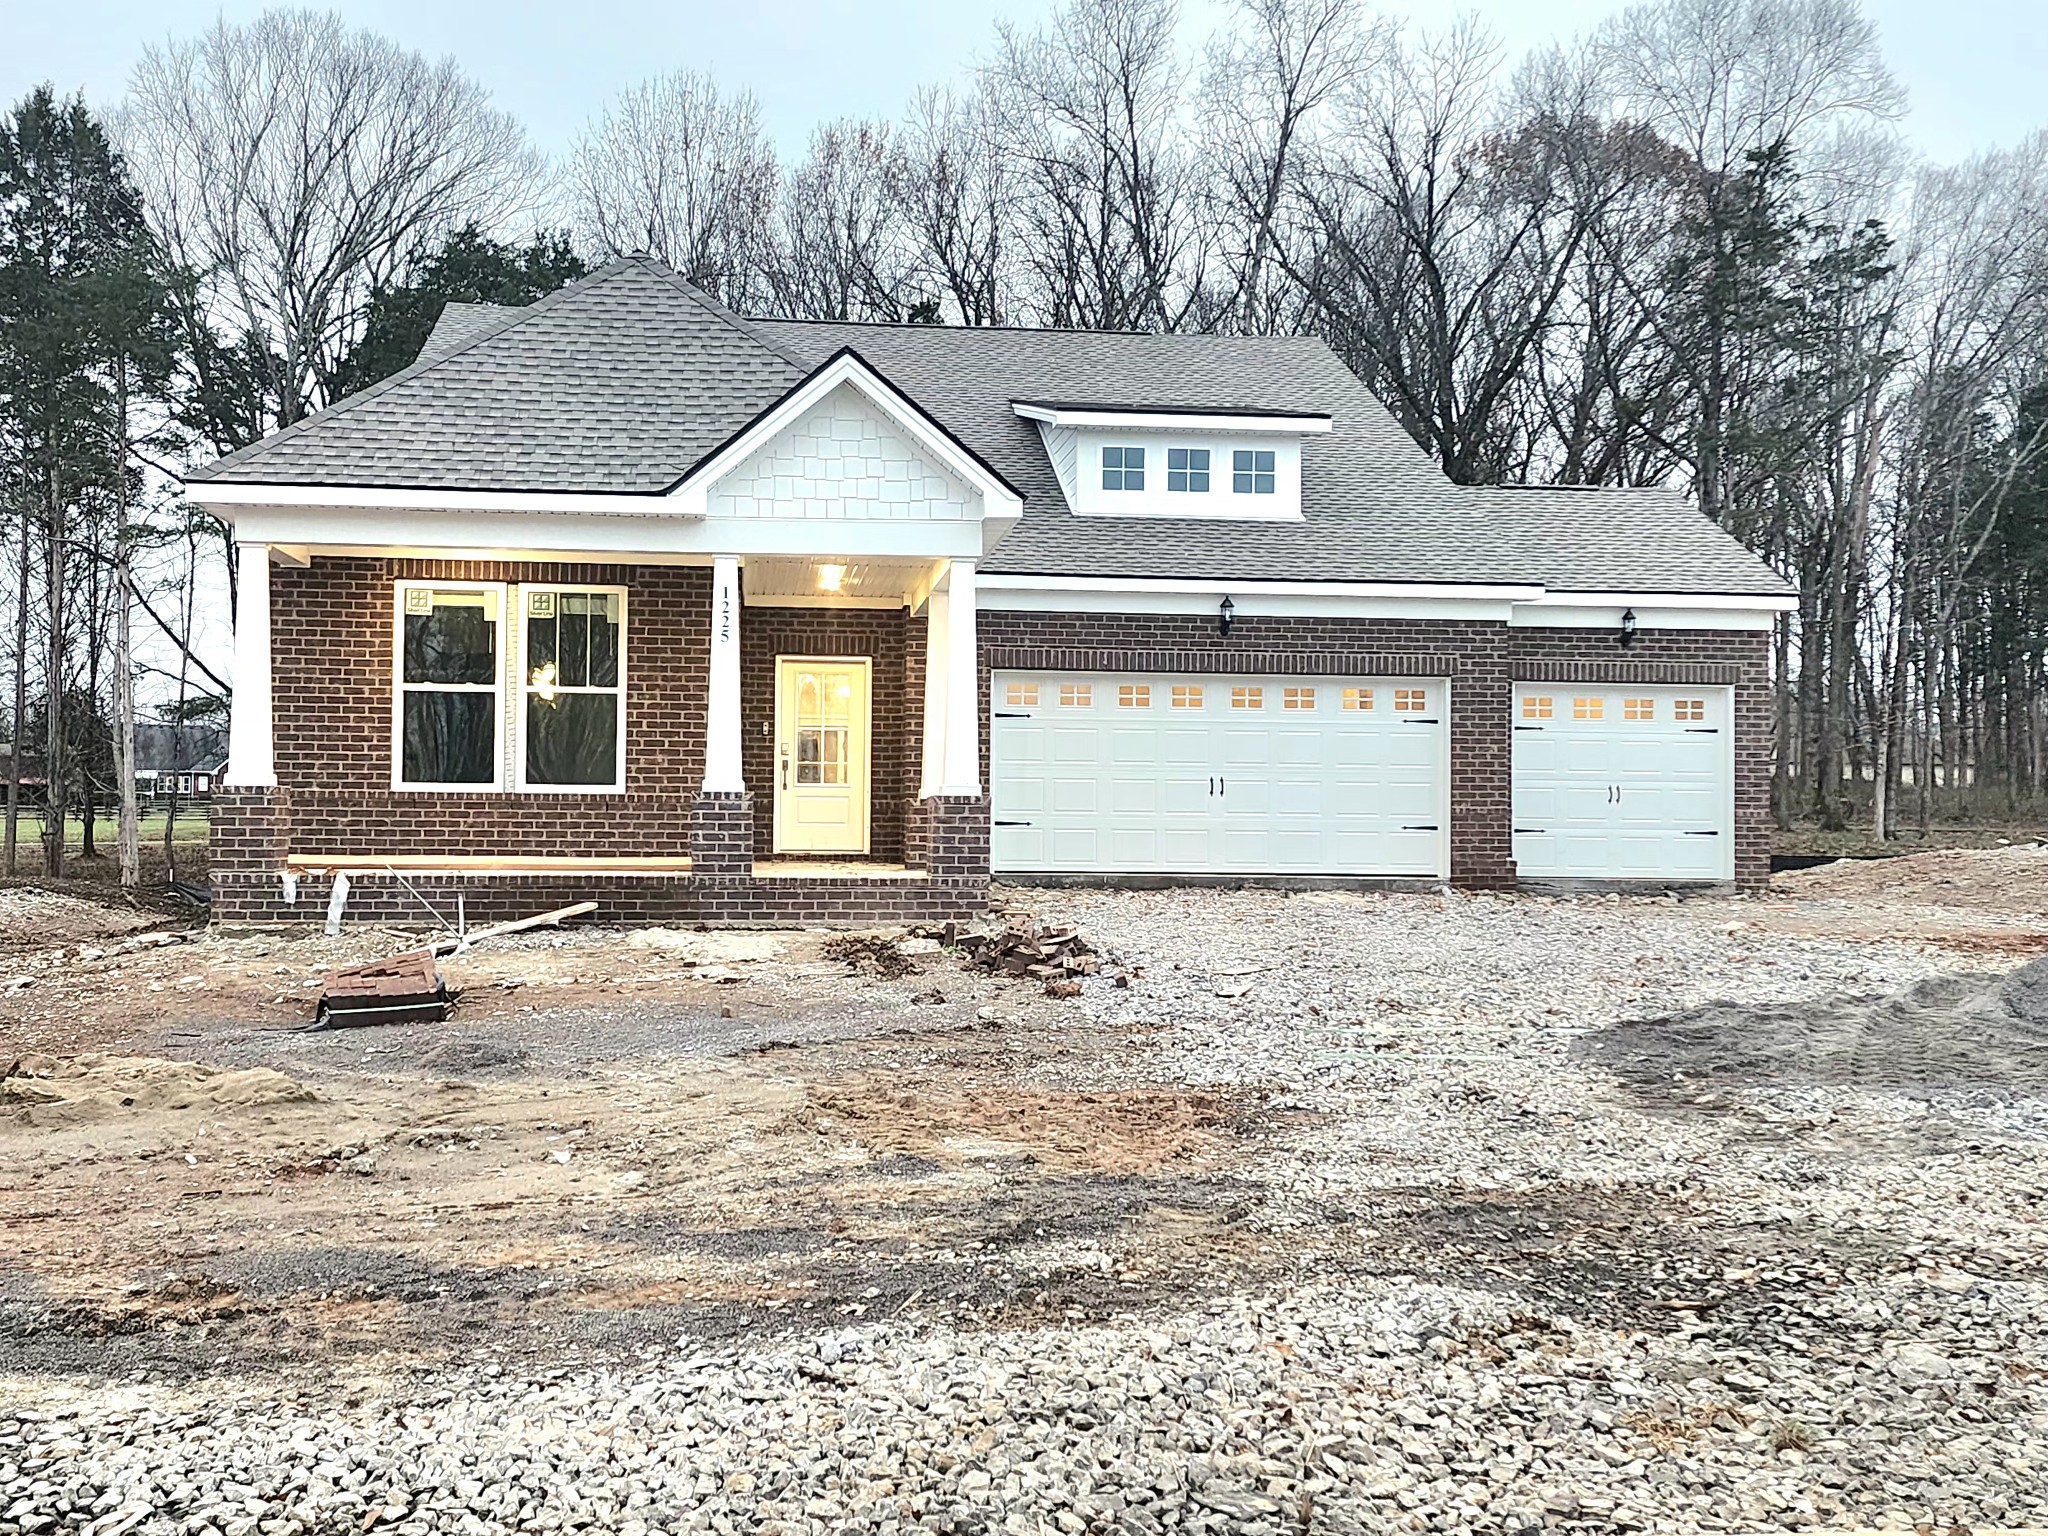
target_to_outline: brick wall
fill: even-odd
[[[405,884],[381,873],[352,878],[344,915],[345,922],[434,927],[422,898],[451,922],[460,907],[471,926],[510,920],[588,900],[597,901],[597,911],[579,921],[597,925],[856,926],[971,920],[987,911],[986,872],[971,878],[868,880],[849,877],[770,878],[747,875],[702,875],[630,872],[408,874]],[[276,872],[233,871],[215,874],[213,916],[221,922],[271,925],[324,923],[333,885],[326,875],[299,880],[295,901],[287,903]]]
[[[742,771],[755,796],[754,843],[757,855],[768,858],[773,850],[773,794],[777,767],[774,735],[776,663],[780,656],[864,657],[871,660],[872,759],[870,857],[891,863],[904,859],[904,800],[916,794],[922,723],[922,619],[912,621],[906,610],[834,610],[818,608],[748,607],[741,615],[742,714],[745,724]],[[917,650],[914,697],[908,663],[908,637],[914,630]]]
[[[224,918],[310,921],[324,912],[325,887],[309,882],[295,908],[283,909],[275,872],[285,852],[373,858],[379,854],[692,856],[704,865],[690,876],[528,876],[496,886],[485,876],[436,877],[436,891],[466,893],[474,920],[537,910],[563,892],[599,895],[606,920],[747,922],[920,920],[977,911],[987,890],[988,800],[920,800],[925,621],[902,610],[745,609],[742,615],[743,768],[752,793],[700,806],[710,574],[702,568],[625,565],[567,566],[320,558],[308,568],[272,572],[278,791],[226,791],[215,801],[215,860]],[[1770,712],[1767,635],[1753,632],[1646,631],[1624,652],[1612,631],[1544,630],[1455,621],[1240,618],[1227,638],[1207,616],[981,614],[983,768],[991,668],[1440,676],[1451,680],[1452,880],[1471,889],[1512,884],[1510,687],[1515,680],[1734,685],[1736,744],[1735,865],[1740,886],[1759,889],[1768,874]],[[391,790],[392,584],[398,578],[579,582],[628,588],[627,792],[623,795],[532,795]],[[783,654],[871,657],[873,666],[872,855],[929,872],[921,882],[754,879],[741,850],[764,855],[772,847],[774,659]],[[370,880],[350,902],[351,916],[396,920],[409,898]]]
[[[1625,652],[1613,630],[1532,629],[1472,621],[1239,617],[1226,638],[1211,617],[1186,615],[1066,615],[992,611],[980,615],[983,752],[986,763],[988,679],[993,669],[1435,676],[1450,679],[1451,879],[1465,889],[1512,885],[1510,689],[1517,680],[1732,684],[1735,703],[1735,870],[1738,887],[1760,890],[1768,878],[1770,745],[1769,634],[1755,631],[1642,631]]]
[[[272,573],[273,685],[277,777],[289,796],[291,848],[298,854],[367,857],[383,854],[550,856],[617,854],[681,857],[689,853],[691,800],[702,777],[710,576],[702,567],[534,564],[322,557],[303,568],[275,568]],[[624,795],[393,790],[392,785],[393,583],[399,579],[578,582],[627,588],[626,791]]]

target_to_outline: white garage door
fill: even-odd
[[[1671,688],[1518,683],[1512,703],[1514,852],[1521,877],[1726,881],[1733,878],[1731,694],[1726,687]]]
[[[993,677],[991,742],[992,864],[997,873],[1443,875],[1448,843],[1447,700],[1442,680],[999,672]]]

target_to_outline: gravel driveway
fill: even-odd
[[[1203,892],[1012,892],[1042,917],[1077,920],[1129,970],[1058,1004],[1014,988],[986,1007],[969,1085],[1055,1105],[1065,1096],[1200,1090],[1228,1108],[1230,1141],[1192,1179],[1143,1181],[1094,1228],[1050,1231],[1009,1210],[1013,1308],[969,1313],[859,1303],[760,1314],[740,1336],[691,1329],[550,1355],[530,1338],[481,1327],[469,1347],[425,1361],[394,1355],[253,1373],[228,1353],[208,1375],[146,1384],[60,1372],[0,1378],[0,1530],[257,1534],[392,1531],[1470,1532],[2008,1527],[2048,1522],[2048,1108],[1987,1035],[1957,1074],[1834,1071],[1840,1051],[1753,1048],[1789,1015],[1852,1019],[1860,1062],[1912,1056],[1915,1007],[1841,1006],[1998,963],[1919,946],[1765,932],[1753,903]],[[822,1159],[880,1155],[828,1126]],[[905,1036],[886,1043],[891,1059],[936,1061],[939,1048]],[[1696,1009],[1665,1062],[1655,1020]],[[897,993],[870,979],[859,1006],[888,1016]],[[999,1171],[977,1186],[1014,1205],[1017,1185]],[[905,1265],[981,1262],[950,1250]]]

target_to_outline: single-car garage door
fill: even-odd
[[[998,873],[1444,875],[1448,848],[1447,701],[1443,680],[1000,672],[993,676],[991,738],[992,868]]]
[[[1726,687],[1678,687],[1517,684],[1513,698],[1513,843],[1518,875],[1525,877],[1723,881],[1733,879],[1731,695]]]

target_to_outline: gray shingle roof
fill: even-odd
[[[427,341],[423,345],[415,361],[426,361],[444,357],[506,320],[523,307],[453,301],[445,304]]]
[[[1536,583],[1558,590],[1779,595],[1790,589],[1679,495],[1665,490],[1507,489],[1455,486],[1321,340],[742,320],[647,258],[625,258],[522,310],[451,304],[413,367],[194,475],[197,480],[658,494],[842,348],[854,350],[1025,496],[1025,516],[986,562],[991,571],[1022,574],[1432,583]],[[1304,439],[1304,521],[1072,517],[1034,424],[1015,415],[1014,400],[1108,400],[1154,409],[1329,414],[1333,430]]]
[[[756,321],[758,328],[810,365],[850,346],[1003,474],[1026,498],[1025,516],[987,562],[990,571],[1023,574],[1436,583],[1534,582],[1561,590],[1778,595],[1789,590],[1764,565],[1677,494],[1666,490],[1497,489],[1455,485],[1321,339],[1158,335]],[[1303,523],[1070,516],[1035,425],[1015,415],[1013,401],[1106,400],[1144,401],[1149,408],[1328,413],[1333,430],[1303,439]]]
[[[507,310],[446,352],[426,351],[410,368],[212,465],[191,478],[283,483],[521,491],[660,492],[800,379],[802,371],[760,336],[655,262],[623,259],[525,308]]]

